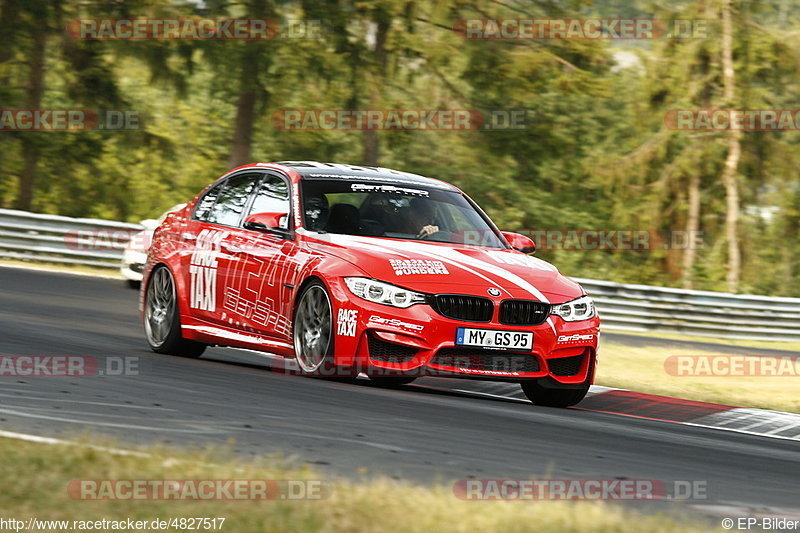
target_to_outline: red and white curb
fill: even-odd
[[[794,440],[800,440],[800,414],[750,408],[744,408],[715,403],[704,402],[650,394],[633,391],[617,389],[594,393],[575,407],[582,409],[671,422],[775,438]]]
[[[781,439],[800,441],[800,414],[733,406],[671,397],[599,386],[592,386],[585,399],[573,408],[639,418],[662,421]],[[448,389],[465,394],[514,400],[522,402],[528,401],[517,384],[511,383],[470,381],[450,380],[446,383],[437,378],[438,383],[431,388]]]

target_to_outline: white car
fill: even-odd
[[[150,246],[155,229],[163,222],[167,215],[178,210],[183,208],[186,204],[181,203],[172,207],[165,212],[157,219],[145,219],[139,223],[145,228],[136,234],[132,235],[125,248],[123,254],[120,270],[121,275],[126,279],[128,284],[131,288],[138,289],[142,280],[142,271],[147,258],[147,252]]]

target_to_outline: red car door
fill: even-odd
[[[236,268],[235,264],[240,258],[230,248],[237,232],[241,227],[241,222],[261,173],[251,171],[232,175],[210,189],[199,201],[183,237],[189,244],[182,266],[185,270],[183,274],[188,292],[189,312],[194,318],[213,323],[226,323],[223,306],[226,285],[229,271]]]
[[[230,261],[222,306],[228,324],[248,332],[261,334],[274,339],[278,347],[290,348],[292,299],[292,287],[296,284],[301,260],[290,226],[291,215],[290,188],[287,178],[277,174],[268,173],[263,176],[247,214],[272,213],[286,213],[281,229],[257,230],[241,227],[228,238],[228,250],[238,258]]]

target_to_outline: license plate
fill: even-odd
[[[462,346],[474,346],[499,349],[531,350],[533,343],[533,332],[495,330],[457,327],[456,344]]]

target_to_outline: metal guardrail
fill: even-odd
[[[600,314],[604,330],[646,332],[650,331],[669,332],[730,339],[780,341],[800,341],[800,298],[773,297],[680,289],[575,278],[593,298]],[[0,258],[22,259],[119,269],[123,249],[130,236],[144,228],[140,225],[105,220],[75,218],[0,209]]]
[[[574,278],[592,297],[600,314],[604,330],[632,331],[636,332],[659,331],[731,339],[775,341],[800,341],[800,298],[776,297],[681,289]]]
[[[145,228],[141,225],[97,219],[89,219],[40,214],[8,209],[0,209],[0,258],[26,260],[33,260],[69,264],[74,264],[105,268],[119,269],[123,249],[132,235]]]

